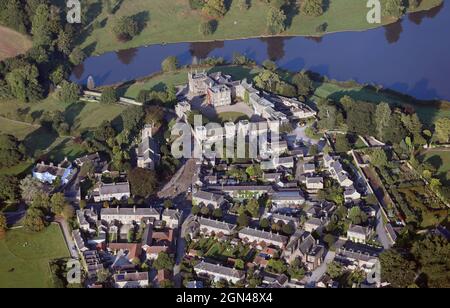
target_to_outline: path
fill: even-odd
[[[71,256],[74,259],[79,259],[78,251],[77,251],[75,247],[75,243],[73,242],[71,234],[70,229],[66,221],[62,218],[58,217],[57,219],[56,217],[54,222],[58,224],[62,230],[65,241]]]

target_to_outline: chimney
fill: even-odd
[[[118,205],[116,209],[117,213],[121,212],[120,211],[120,207]]]
[[[136,206],[134,206],[133,209],[133,213],[136,213]]]

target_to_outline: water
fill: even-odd
[[[260,63],[269,58],[277,62],[280,67],[293,71],[304,69],[312,70],[333,79],[344,81],[352,79],[362,83],[378,84],[421,99],[443,99],[450,100],[450,7],[448,3],[427,12],[411,14],[396,24],[363,32],[350,32],[330,34],[319,39],[300,37],[268,38],[237,40],[203,43],[180,43],[164,45],[155,45],[116,52],[112,52],[88,58],[81,66],[75,69],[71,79],[84,85],[89,75],[93,76],[97,86],[133,80],[160,71],[162,61],[169,56],[176,56],[182,65],[189,64],[196,60],[210,56],[219,57],[231,60],[236,51]]]

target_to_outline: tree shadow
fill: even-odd
[[[77,102],[68,106],[65,111],[65,119],[67,123],[71,126],[75,123],[75,119],[79,116],[83,109],[85,108],[86,104],[81,102]]]
[[[48,149],[53,142],[58,138],[58,134],[55,132],[44,127],[40,127],[40,128],[34,131],[30,134],[26,136],[23,142],[27,150],[27,155],[31,157],[35,157],[39,155],[42,150]]]
[[[150,20],[150,13],[147,11],[142,11],[144,12],[140,12],[132,16],[132,19],[137,23],[138,29],[138,34],[140,34],[145,28]]]
[[[117,51],[116,53],[117,57],[122,64],[127,65],[131,64],[136,56],[138,52],[138,49],[136,48],[130,48],[132,49],[128,49]]]
[[[83,50],[87,57],[88,56],[92,55],[95,51],[96,50],[97,42],[94,42],[90,44],[83,49]]]
[[[292,25],[292,24],[294,17],[298,16],[300,12],[299,7],[300,9],[299,5],[296,0],[290,0],[284,8],[285,14],[286,12],[286,20],[285,22],[286,28],[290,28]]]

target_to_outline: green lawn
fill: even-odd
[[[199,24],[204,20],[201,11],[192,11],[187,0],[122,0],[119,8],[114,14],[108,15],[104,6],[98,1],[92,1],[93,5],[88,9],[95,16],[90,16],[90,20],[94,19],[103,26],[90,32],[82,44],[91,52],[99,54],[109,51],[131,48],[151,44],[179,42],[205,41],[233,39],[264,36],[268,35],[266,23],[268,8],[268,4],[263,1],[253,0],[250,10],[241,10],[237,1],[232,1],[230,9],[224,17],[219,20],[217,30],[212,36],[204,37],[199,31]],[[367,23],[366,16],[368,12],[366,5],[367,1],[355,0],[331,0],[325,14],[319,17],[308,17],[298,14],[289,14],[288,19],[289,28],[282,35],[290,36],[299,35],[320,35],[316,32],[317,27],[326,22],[328,26],[327,32],[353,31],[359,31],[380,26]],[[124,16],[134,16],[136,20],[146,25],[141,33],[128,42],[119,42],[115,39],[111,39],[113,27],[118,18]],[[430,8],[439,4],[443,0],[423,0],[418,10]],[[383,19],[383,25],[393,21],[392,19]],[[382,0],[383,4],[387,0]]]
[[[420,161],[428,162],[432,165],[437,168],[437,175],[441,180],[444,184],[449,185],[450,183],[450,150],[444,151],[446,150],[436,150],[430,149],[432,150],[425,151],[420,157]]]
[[[344,96],[349,96],[356,100],[360,100],[375,103],[386,102],[393,105],[400,105],[406,107],[412,107],[419,116],[423,123],[427,124],[431,124],[439,118],[442,117],[450,117],[450,104],[446,103],[438,104],[439,103],[434,104],[429,102],[417,103],[412,103],[401,97],[393,94],[376,92],[374,89],[366,87],[362,85],[329,82],[325,82],[317,86],[314,94],[313,99],[317,100],[323,98],[328,98],[332,100],[339,101]]]
[[[125,85],[120,91],[124,93],[123,96],[136,99],[141,90],[160,91],[164,91],[167,85],[172,85],[176,86],[186,84],[188,83],[188,73],[191,69],[179,69],[178,71],[159,74],[137,81],[130,85]],[[258,68],[252,68],[240,66],[234,66],[228,65],[226,66],[221,66],[206,68],[204,69],[210,73],[221,72],[232,76],[234,80],[240,80],[246,78],[250,80],[257,74],[260,69]]]
[[[219,114],[218,113],[217,120],[222,123],[229,122],[231,122],[236,123],[241,120],[249,120],[248,116],[245,114],[238,112],[224,112]]]
[[[58,225],[52,225],[44,231],[40,233],[28,233],[22,229],[16,230],[11,230],[6,233],[6,238],[0,241],[0,288],[7,288],[22,287],[31,288],[41,288],[52,287],[51,277],[49,267],[49,261],[53,259],[64,258],[70,257],[62,234]]]
[[[0,110],[0,133],[13,135],[23,142],[26,148],[28,156],[37,159],[43,159],[57,163],[61,161],[66,157],[71,160],[87,153],[82,145],[77,143],[70,137],[59,137],[56,132],[47,129],[39,125],[39,117],[46,111],[62,111],[66,121],[72,128],[71,134],[75,135],[89,129],[98,127],[103,121],[107,120],[112,121],[118,118],[127,107],[123,105],[115,104],[104,104],[93,102],[80,102],[70,105],[66,105],[60,102],[53,96],[50,96],[46,99],[36,103],[21,103],[15,100],[2,102]],[[31,159],[13,167],[1,169],[0,174],[22,175],[28,172],[34,163]]]

